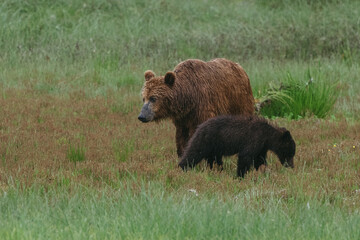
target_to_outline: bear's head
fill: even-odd
[[[275,144],[278,146],[276,152],[282,165],[286,166],[284,167],[289,167],[294,168],[294,157],[296,149],[296,145],[290,133],[287,129],[283,128],[281,130],[280,136],[277,143]]]
[[[173,86],[175,82],[175,72],[167,72],[165,76],[156,77],[153,71],[149,70],[145,72],[145,82],[143,88],[142,87],[143,106],[139,115],[138,119],[143,122],[158,121],[165,118],[169,117],[171,100],[173,92]]]

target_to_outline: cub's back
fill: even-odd
[[[231,141],[234,139],[243,139],[262,138],[266,137],[268,131],[274,127],[265,119],[260,117],[255,116],[235,115],[222,115],[210,119],[203,123],[199,125],[194,135],[208,140],[209,141],[217,141],[215,140],[226,142]]]

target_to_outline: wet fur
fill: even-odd
[[[157,99],[155,103],[149,103],[147,108],[154,112],[154,118],[148,121],[157,121],[168,118],[172,120],[176,128],[176,142],[178,155],[181,156],[186,144],[194,133],[198,125],[209,119],[218,115],[229,114],[248,114],[250,115],[254,113],[254,100],[248,76],[240,65],[225,59],[215,59],[208,62],[204,62],[200,60],[192,59],[183,62],[177,65],[173,72],[169,72],[164,76],[156,77],[152,71],[146,71],[145,76],[146,80],[142,92],[145,106],[151,96]]]
[[[218,165],[223,165],[222,157],[238,154],[237,175],[242,178],[252,166],[257,169],[263,164],[267,165],[266,155],[269,150],[273,151],[279,158],[280,162],[284,165],[293,166],[293,158],[295,154],[295,143],[289,131],[284,128],[280,128],[269,123],[266,119],[255,116],[218,116],[207,121],[198,126],[197,130],[190,140],[185,150],[179,165],[183,170],[189,167],[193,167],[203,159],[207,160],[211,169],[213,166],[213,162],[216,161]]]

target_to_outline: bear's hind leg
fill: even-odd
[[[213,164],[215,160],[215,157],[211,156],[212,157],[207,157],[206,160],[211,170],[212,168],[213,170]]]
[[[223,170],[223,166],[222,155],[218,155],[214,158],[216,158],[216,162],[220,168],[220,172],[221,171]]]

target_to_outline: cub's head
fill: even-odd
[[[294,168],[294,157],[296,149],[296,145],[289,131],[284,128],[281,128],[282,132],[278,143],[277,144],[279,147],[277,153],[278,156],[282,165],[286,166],[284,167],[289,167]]]
[[[170,108],[172,93],[173,92],[172,88],[174,84],[175,80],[175,72],[167,72],[165,76],[160,76],[156,77],[154,71],[149,70],[144,73],[145,78],[145,82],[142,90],[143,106],[139,115],[138,119],[143,122],[157,121],[169,117]]]

